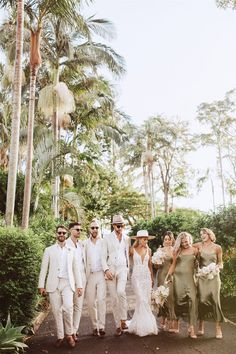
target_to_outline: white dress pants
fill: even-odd
[[[63,339],[65,335],[73,335],[73,296],[74,292],[72,290],[68,279],[60,278],[58,286],[55,292],[49,292],[50,304],[51,302],[52,312],[56,323],[56,327],[57,335],[58,339]],[[65,328],[65,333],[64,331]]]
[[[86,294],[86,299],[87,299],[89,315],[91,319],[92,323],[93,329],[105,329],[106,303],[106,282],[104,276],[104,271],[99,271],[97,272],[90,273],[87,281]]]
[[[74,297],[74,302],[73,319],[73,333],[75,334],[78,332],[79,328],[80,322],[83,306],[84,297],[86,284],[86,276],[84,272],[82,273],[81,273],[83,288],[83,292],[81,296],[78,296],[75,292]]]
[[[117,329],[119,326],[120,328],[120,321],[122,320],[126,320],[127,318],[127,302],[126,291],[125,291],[127,280],[128,274],[128,270],[126,266],[119,266],[121,267],[117,267],[114,275],[113,280],[107,280],[107,283],[111,299],[113,314]]]

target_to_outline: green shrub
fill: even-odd
[[[142,221],[138,222],[132,229],[132,235],[137,233],[138,230],[143,229],[147,229],[150,235],[156,236],[156,239],[149,243],[149,246],[154,250],[162,244],[162,238],[164,233],[168,230],[172,231],[176,237],[181,231],[185,231],[190,232],[194,237],[200,230],[196,231],[200,220],[202,220],[202,213],[196,211],[185,209],[181,209],[168,214],[161,214],[154,219],[150,220]]]
[[[0,228],[0,262],[1,266],[0,271],[0,301],[1,305],[0,310],[0,320],[2,323],[6,322],[8,313],[10,312],[13,323],[17,325],[24,323],[25,325],[29,324],[34,315],[34,310],[37,297],[37,285],[42,254],[42,245],[37,235],[30,231],[23,231],[17,228]]]
[[[224,252],[223,258],[224,260],[224,268],[221,272],[221,277],[222,285],[221,292],[224,297],[236,297],[236,271],[235,273],[236,267],[236,248],[231,248]]]
[[[38,235],[41,242],[43,243],[44,247],[47,247],[55,243],[55,234],[56,226],[61,224],[65,224],[64,222],[55,220],[55,218],[49,215],[37,215],[30,219],[30,228],[34,233]]]

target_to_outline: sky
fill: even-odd
[[[163,114],[169,117],[177,117],[189,121],[192,132],[197,132],[199,128],[196,118],[197,107],[203,102],[210,102],[224,98],[226,92],[236,87],[236,11],[217,8],[214,0],[118,0],[96,0],[90,11],[98,17],[108,19],[115,25],[117,36],[111,43],[112,47],[125,58],[127,73],[119,82],[114,82],[118,93],[118,106],[131,116],[132,121],[136,124],[141,124],[147,118],[156,114]],[[191,197],[178,199],[177,206],[197,208],[205,211],[213,209],[213,202],[211,181],[208,181],[200,192],[196,192],[195,183],[191,184]],[[215,170],[215,150],[205,148],[188,156],[188,161],[193,167],[199,169],[199,175],[203,175],[208,167]],[[219,183],[212,172],[216,204],[220,205],[222,201]]]
[[[192,131],[196,132],[199,128],[196,118],[196,111],[199,104],[223,98],[226,92],[236,87],[236,11],[218,9],[214,0],[94,0],[93,4],[84,12],[89,15],[94,14],[99,18],[106,18],[114,24],[117,36],[109,45],[123,56],[126,62],[126,74],[121,80],[113,82],[118,94],[118,106],[129,115],[134,123],[139,125],[147,118],[156,114],[163,114],[169,117],[177,117],[189,121]],[[201,192],[197,192],[193,182],[191,193],[191,198],[181,199],[177,201],[178,206],[198,208],[202,210],[212,209],[212,198],[210,182],[206,182]],[[188,156],[189,163],[203,174],[208,167],[215,169],[215,150],[206,148]],[[219,187],[219,182],[215,180],[216,204],[222,203]]]

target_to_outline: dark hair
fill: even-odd
[[[63,225],[58,225],[56,228],[56,233],[60,227],[61,228],[67,230],[67,228]]]
[[[69,229],[73,228],[73,227],[78,225],[79,226],[82,224],[79,222],[73,222],[71,223],[70,223],[68,227]]]
[[[168,236],[172,242],[172,247],[174,245],[175,241],[175,239],[173,233],[170,231],[166,231],[163,236],[162,239],[163,243],[166,235],[167,236]]]

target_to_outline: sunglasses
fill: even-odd
[[[96,229],[97,230],[100,228],[98,227],[91,227],[92,230]]]
[[[78,228],[78,229],[75,228],[74,230],[78,232],[82,231],[81,232],[84,230],[82,228]]]
[[[57,232],[58,235],[66,235],[67,232]]]
[[[115,226],[119,229],[125,227],[122,225],[113,225]]]

